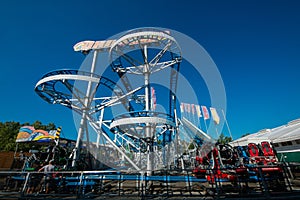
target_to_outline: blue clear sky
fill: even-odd
[[[177,1],[159,0],[145,1],[137,0],[125,1],[75,0],[21,1],[11,0],[0,2],[0,37],[1,49],[0,58],[1,62],[0,85],[1,96],[0,103],[0,121],[32,122],[39,120],[46,124],[52,122],[63,127],[63,133],[67,136],[73,137],[76,131],[71,112],[62,106],[48,104],[35,94],[34,87],[41,76],[50,71],[63,68],[79,69],[84,58],[81,54],[73,52],[72,45],[83,40],[101,40],[123,31],[139,27],[165,27],[181,32],[193,38],[205,48],[216,64],[222,76],[225,86],[227,97],[227,117],[233,136],[237,138],[246,133],[252,133],[264,128],[270,128],[278,126],[300,117],[300,95],[299,91],[300,79],[300,2],[295,0],[283,1],[274,0],[264,1],[259,0],[255,1],[201,1],[193,0]]]

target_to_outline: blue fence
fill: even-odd
[[[279,166],[270,166],[267,172],[264,168],[256,168],[250,172],[238,174],[233,172],[234,179],[223,176],[221,178],[220,174],[229,174],[228,169],[221,169],[215,170],[207,169],[201,178],[195,176],[191,170],[178,171],[172,170],[168,170],[156,171],[149,177],[146,172],[98,171],[60,171],[53,173],[50,179],[46,180],[43,173],[33,172],[20,172],[4,171],[0,172],[0,199],[17,199],[40,199],[43,197],[75,199],[86,199],[106,197],[123,197],[128,196],[132,198],[143,199],[147,199],[151,197],[181,197],[214,198],[230,196],[231,197],[249,197],[254,198],[264,196],[267,198],[281,194],[288,196],[289,194],[298,195],[297,174],[293,172],[293,168],[287,165],[281,165]],[[275,173],[270,173],[272,167]]]

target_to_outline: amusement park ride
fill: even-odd
[[[114,170],[138,171],[152,177],[155,171],[175,169],[192,170],[195,179],[209,182],[222,181],[236,182],[245,179],[249,180],[253,179],[259,180],[262,175],[267,175],[269,179],[281,179],[283,172],[283,168],[277,165],[278,161],[270,143],[264,142],[257,144],[252,143],[247,146],[232,147],[228,144],[218,144],[215,139],[178,113],[178,103],[177,95],[178,76],[182,59],[180,46],[169,31],[147,28],[130,31],[117,38],[103,41],[85,41],[75,44],[74,50],[91,57],[91,64],[86,71],[80,70],[57,70],[44,75],[35,86],[36,93],[47,102],[53,104],[59,104],[71,109],[80,117],[77,140],[73,152],[71,166],[76,169],[83,147],[89,152],[97,162],[92,162],[88,170],[102,170],[104,166]],[[156,111],[156,85],[151,82],[153,76],[158,75],[166,71],[161,78],[168,81],[167,91],[162,97],[161,104],[165,108],[161,111]],[[109,67],[104,73],[98,74],[98,68],[106,68],[102,64],[103,55],[108,55]],[[182,149],[183,144],[187,138],[194,143],[194,150]],[[109,77],[104,76],[110,73]]]
[[[176,91],[179,71],[182,59],[180,46],[168,31],[153,29],[137,29],[127,33],[116,39],[101,41],[84,41],[76,44],[73,49],[86,55],[91,54],[92,60],[90,71],[68,70],[59,70],[48,73],[36,84],[35,90],[40,97],[52,104],[60,104],[71,109],[80,115],[80,124],[71,167],[75,167],[80,155],[80,151],[83,145],[82,141],[85,137],[85,146],[89,152],[102,163],[115,169],[131,169],[139,171],[145,171],[149,174],[156,170],[167,169],[171,166],[177,166],[180,161],[180,168],[185,168],[183,157],[184,152],[179,151],[178,146],[181,142],[180,133],[186,130],[192,133],[193,138],[199,138],[197,153],[190,162],[192,168],[196,164],[195,172],[196,176],[205,169],[211,168],[216,169],[223,166],[245,166],[244,163],[259,163],[268,164],[276,162],[275,156],[269,143],[265,142],[261,145],[265,157],[273,157],[269,159],[259,159],[258,150],[256,144],[249,144],[247,154],[241,147],[236,149],[232,148],[228,145],[215,145],[216,141],[197,127],[186,118],[178,116]],[[168,95],[164,95],[166,108],[164,113],[155,110],[156,99],[151,78],[154,74],[158,74],[168,70],[169,77],[162,77],[169,80]],[[116,82],[107,77],[98,75],[96,72],[102,63],[97,56],[107,52],[113,76],[119,77]],[[96,137],[92,137],[90,126],[96,133]],[[91,169],[100,169],[95,164]],[[272,153],[266,153],[267,149]],[[247,158],[250,152],[250,160]],[[203,156],[203,152],[208,154]]]
[[[145,170],[149,172],[166,167],[171,164],[175,155],[177,134],[179,121],[176,112],[176,92],[178,75],[181,58],[180,47],[168,31],[161,31],[153,29],[139,29],[128,33],[115,40],[97,41],[86,41],[80,42],[74,46],[74,50],[93,55],[92,65],[89,72],[76,70],[61,70],[48,73],[36,84],[35,90],[39,96],[50,103],[63,105],[78,113],[81,117],[72,165],[74,167],[80,155],[80,150],[84,133],[86,138],[86,145],[89,151],[94,153],[94,157],[98,159],[105,164],[114,168],[127,167],[137,170]],[[164,70],[169,70],[169,93],[164,100],[168,106],[165,112],[155,112],[154,90],[151,84],[151,76]],[[100,53],[108,52],[112,70],[115,76],[119,77],[119,84],[104,76],[100,76],[95,73],[97,67],[103,67],[97,58]],[[88,125],[97,133],[96,141],[91,141]],[[118,154],[108,154],[104,151],[110,148],[116,150]],[[110,96],[105,96],[103,90],[110,90]],[[121,165],[110,163],[117,160],[121,160]],[[123,109],[117,108],[112,115],[111,110],[121,105]],[[96,145],[97,150],[93,152],[92,145]],[[138,82],[139,77],[142,77],[142,81]]]

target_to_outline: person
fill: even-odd
[[[38,188],[41,178],[40,174],[36,173],[41,167],[41,166],[38,162],[34,162],[33,165],[33,171],[30,175],[29,182],[28,180],[28,185],[27,194],[31,194],[35,192],[36,191],[38,191],[39,187]]]
[[[54,160],[50,160],[48,164],[39,169],[38,172],[42,172],[42,171],[44,172],[44,176],[41,182],[41,184],[43,184],[42,188],[45,192],[46,194],[49,193],[50,184],[53,182],[53,173],[55,169]]]

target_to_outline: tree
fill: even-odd
[[[226,144],[232,141],[232,139],[233,138],[229,137],[223,135],[225,134],[221,133],[217,141],[218,143],[222,144]]]
[[[20,127],[20,124],[21,123],[12,121],[13,122],[9,122],[1,123],[0,121],[0,150],[9,151],[14,150],[16,137]]]
[[[32,125],[37,131],[38,129],[45,130],[52,130],[56,129],[56,127],[54,123],[50,123],[47,125],[43,125],[42,122],[41,122],[37,120],[38,121],[35,121]]]
[[[188,149],[191,150],[195,148],[195,146],[193,142],[189,144]]]

